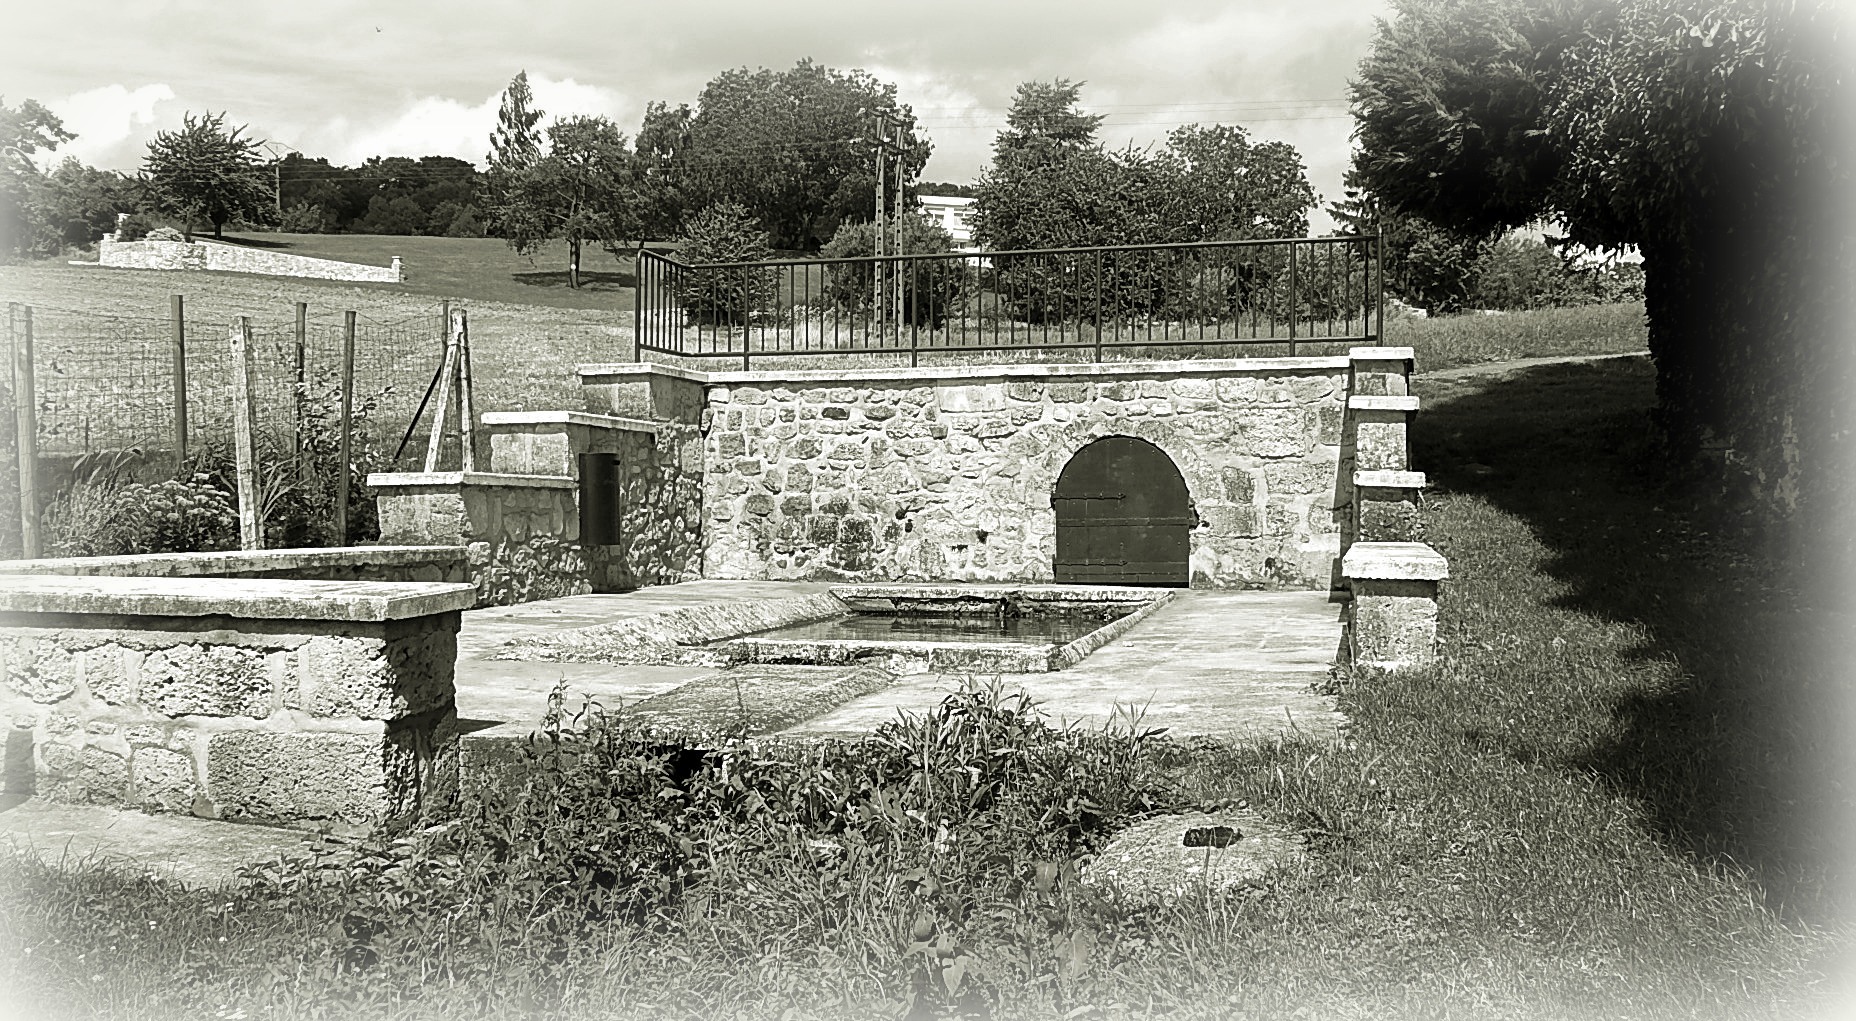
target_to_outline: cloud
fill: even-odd
[[[291,140],[291,144],[303,146],[307,155],[325,156],[335,164],[356,165],[373,156],[451,156],[482,165],[503,96],[501,88],[475,104],[443,96],[408,98],[386,116],[359,121],[346,117],[336,117],[302,133],[304,138]],[[545,112],[543,127],[562,117],[576,115],[603,115],[611,118],[629,134],[642,116],[643,107],[616,90],[567,78],[558,80],[531,73],[529,81],[534,97],[533,106]]]
[[[48,106],[78,138],[57,149],[56,159],[73,156],[86,163],[96,165],[119,164],[131,149],[129,163],[138,161],[141,147],[153,133],[157,104],[174,100],[176,92],[166,83],[153,83],[130,89],[121,84],[113,84],[76,93],[60,101],[48,102]]]

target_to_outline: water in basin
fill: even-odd
[[[1132,612],[1132,608],[1115,608],[1081,613],[1056,613],[1025,615],[900,615],[857,613],[760,632],[749,637],[804,641],[892,641],[988,643],[1007,642],[1064,645]]]

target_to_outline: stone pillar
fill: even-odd
[[[281,823],[310,822],[359,827],[415,815],[455,795],[457,734],[453,679],[460,612],[476,595],[470,585],[213,578],[21,576],[0,587],[0,706],[12,725],[6,738],[9,794],[28,784],[50,799]]]
[[[472,579],[479,589],[479,607],[593,592],[594,568],[581,544],[575,481],[572,477],[461,472],[373,473],[367,483],[376,490],[382,543],[465,545]]]
[[[1418,503],[1427,478],[1421,471],[1357,471],[1353,473],[1355,510],[1349,542],[1419,542],[1423,537]]]
[[[1415,354],[1411,347],[1356,347],[1349,350],[1351,374],[1349,394],[1361,396],[1406,396],[1410,394],[1408,378],[1414,368]]]
[[[1348,649],[1352,665],[1393,671],[1426,664],[1435,658],[1439,584],[1448,577],[1447,561],[1428,545],[1414,542],[1354,542],[1343,558],[1342,571],[1351,592],[1348,614]]]

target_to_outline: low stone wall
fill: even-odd
[[[141,577],[212,577],[342,581],[415,582],[464,582],[468,580],[464,546],[368,546],[358,547],[155,554],[0,561],[0,574]]]
[[[1146,439],[1173,460],[1186,482],[1199,524],[1190,531],[1190,578],[1195,587],[1331,587],[1351,500],[1351,474],[1339,471],[1349,358],[1322,357],[1086,365],[1041,365],[706,373],[652,365],[582,366],[589,410],[683,423],[698,410],[702,441],[704,577],[718,578],[876,580],[1048,581],[1052,576],[1056,524],[1051,498],[1059,473],[1079,448],[1108,435]]]
[[[204,241],[145,240],[121,242],[106,234],[99,243],[99,264],[106,267],[164,270],[201,270],[362,282],[402,282],[403,272],[400,257],[394,256],[389,267],[378,267]]]
[[[475,591],[466,585],[167,578],[14,576],[0,587],[0,709],[8,717],[6,790],[69,801],[191,813],[205,817],[360,826],[410,816],[450,798],[455,790],[457,734],[453,683],[460,610],[474,601]]]
[[[558,411],[486,413],[481,420],[490,435],[492,469],[498,473],[564,476],[580,482],[580,456],[588,453],[615,455],[621,468],[617,506],[619,543],[602,547],[588,547],[590,560],[601,566],[592,579],[594,591],[626,591],[648,585],[669,584],[701,577],[701,440],[693,421],[654,421],[608,414]]]
[[[369,475],[368,484],[376,490],[381,536],[385,542],[464,546],[469,575],[478,592],[477,606],[503,605],[595,591],[595,579],[603,577],[608,559],[599,547],[587,548],[579,544],[580,524],[574,479],[567,477],[464,472],[380,473]]]

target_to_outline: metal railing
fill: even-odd
[[[1305,345],[1379,344],[1383,331],[1383,288],[1377,235],[1335,237],[703,264],[687,264],[641,248],[636,261],[635,357],[738,358],[744,368],[767,356],[820,355],[906,356],[912,366],[926,356],[1008,351],[1042,360],[1223,353],[1249,345],[1274,345],[1294,355]]]

